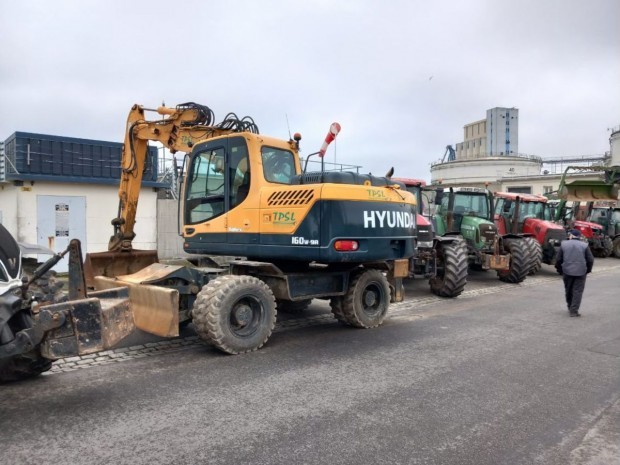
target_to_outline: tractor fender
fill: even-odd
[[[509,234],[502,235],[502,239],[522,239],[528,236],[531,236],[531,234],[521,234],[507,233]]]
[[[449,232],[441,236],[435,236],[434,239],[434,243],[441,242],[448,243],[458,239],[463,240],[463,239],[462,235],[458,232]]]

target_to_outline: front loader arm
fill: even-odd
[[[133,106],[127,119],[125,136],[121,159],[121,178],[119,188],[119,201],[118,216],[111,221],[115,231],[109,240],[108,251],[131,251],[134,237],[135,220],[143,175],[147,163],[148,149],[148,141],[159,141],[173,153],[178,151],[189,152],[196,142],[231,133],[239,128],[230,129],[226,124],[227,120],[216,126],[212,126],[213,112],[207,107],[187,102],[174,108],[160,107],[155,111],[166,118],[160,120],[150,121],[145,120],[145,108],[139,105]]]

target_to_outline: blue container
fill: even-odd
[[[120,164],[122,147],[122,143],[20,132],[14,132],[5,142],[5,162],[6,180],[71,182],[109,184],[119,184],[121,175]],[[158,151],[156,146],[149,146],[149,155],[146,169],[143,175],[143,185],[147,187],[166,187],[165,183],[157,183]]]

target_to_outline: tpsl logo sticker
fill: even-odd
[[[296,223],[295,216],[295,212],[273,212],[273,224],[276,225],[278,224],[283,225],[293,225]]]

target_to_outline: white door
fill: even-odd
[[[82,196],[59,196],[37,195],[37,244],[47,247],[58,253],[66,249],[71,239],[80,239],[84,254],[87,248],[86,239],[86,198]],[[52,269],[58,272],[68,272],[68,254]],[[50,257],[40,256],[38,261],[43,261]]]

